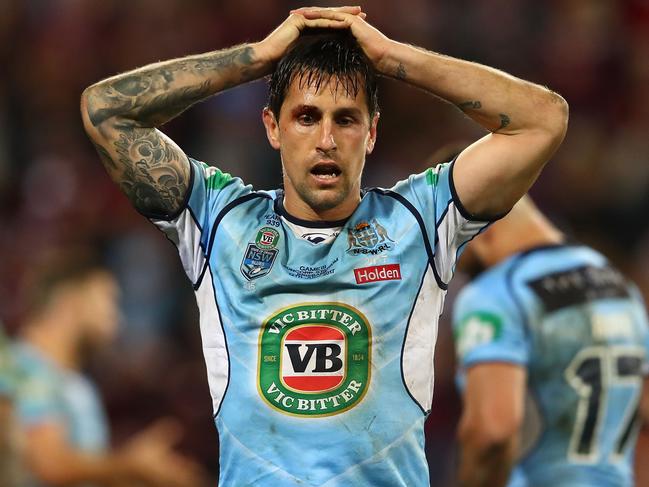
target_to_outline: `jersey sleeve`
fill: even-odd
[[[18,415],[22,424],[30,426],[52,421],[57,422],[63,420],[63,415],[61,411],[60,401],[56,385],[58,381],[48,373],[47,369],[41,368],[33,368],[27,369],[24,365],[20,371],[20,378],[19,384],[16,390],[16,402]]]
[[[637,304],[635,307],[635,318],[639,332],[639,338],[641,342],[641,345],[644,350],[644,360],[642,366],[641,372],[644,377],[649,377],[649,318],[647,311],[646,304],[640,291],[635,284],[629,287],[631,295]]]
[[[197,282],[203,269],[216,225],[218,225],[220,213],[239,198],[251,192],[251,187],[244,185],[242,181],[227,174],[216,168],[190,158],[191,175],[190,180],[190,186],[183,205],[177,213],[168,219],[150,219],[154,224],[165,233],[168,239],[174,243],[178,250],[184,270],[193,284]]]
[[[456,192],[453,180],[453,169],[455,161],[438,165],[397,184],[394,189],[405,197],[414,207],[421,217],[433,255],[433,264],[442,286],[446,286],[452,277],[455,269],[455,265],[465,245],[476,235],[486,228],[492,222],[475,218],[462,205]]]
[[[452,315],[453,332],[458,363],[458,379],[461,385],[466,369],[479,363],[496,362],[505,362],[524,366],[528,364],[530,350],[522,317],[509,297],[503,293],[493,292],[498,288],[496,283],[491,283],[494,287],[469,285],[459,294],[454,306]]]
[[[15,381],[15,375],[13,363],[9,346],[8,346],[7,342],[2,335],[2,331],[0,328],[0,397],[11,397],[14,395]]]

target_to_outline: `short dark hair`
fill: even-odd
[[[55,251],[44,256],[38,261],[33,264],[26,274],[24,282],[26,294],[26,302],[29,313],[36,314],[42,311],[49,303],[53,293],[62,286],[73,284],[81,284],[90,277],[102,272],[109,272],[100,259],[99,255],[90,250],[81,248],[67,251]]]
[[[292,81],[297,79],[300,87],[312,86],[317,90],[326,85],[332,77],[336,78],[336,89],[341,85],[349,96],[357,97],[362,85],[365,89],[368,111],[371,119],[379,109],[377,79],[376,73],[371,63],[349,30],[306,29],[291,49],[279,62],[269,81],[269,91],[268,108],[278,117],[289,87]]]

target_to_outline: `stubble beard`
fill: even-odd
[[[339,187],[325,189],[311,188],[305,182],[294,187],[301,200],[317,213],[334,209],[344,202],[349,194],[350,190],[347,183],[342,181]]]

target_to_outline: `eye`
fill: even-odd
[[[356,119],[352,116],[345,115],[338,118],[337,119],[337,124],[342,127],[350,126],[356,123]]]
[[[311,114],[306,113],[304,114],[299,115],[297,119],[300,124],[305,125],[310,125],[314,124],[316,120],[315,119]]]

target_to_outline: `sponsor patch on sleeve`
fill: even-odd
[[[502,319],[497,315],[487,312],[475,312],[466,316],[462,321],[455,333],[457,355],[462,358],[468,352],[479,346],[495,341],[501,336],[502,330]]]

